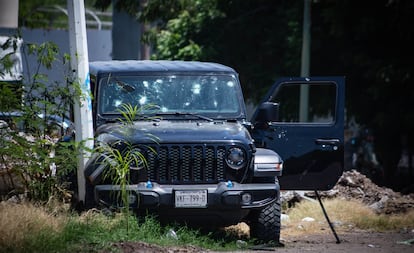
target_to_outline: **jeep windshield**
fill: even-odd
[[[157,75],[135,76],[112,76],[101,79],[99,86],[99,108],[98,110],[101,115],[119,115],[123,104],[139,105],[141,116],[146,116],[159,115],[165,118],[169,117],[180,118],[188,118],[189,115],[193,115],[200,119],[205,119],[209,118],[213,119],[244,118],[244,109],[241,103],[243,99],[239,84],[236,77],[228,74],[224,75],[210,74],[178,75]]]

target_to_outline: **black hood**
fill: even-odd
[[[132,143],[150,143],[155,141],[159,143],[198,143],[240,141],[246,144],[251,144],[253,141],[247,129],[241,124],[237,122],[228,122],[222,121],[218,122],[174,121],[163,120],[158,122],[136,122],[132,125],[124,125],[117,123],[112,123],[106,124],[97,129],[97,137],[100,136],[101,141],[111,142],[119,140],[123,140]],[[247,139],[249,143],[245,143]]]

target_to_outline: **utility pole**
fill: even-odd
[[[19,1],[17,0],[0,0],[0,28],[18,29],[18,19]]]
[[[303,30],[302,45],[301,68],[301,74],[300,72],[301,77],[309,77],[310,73],[310,55],[311,33],[311,0],[304,0]],[[300,122],[307,122],[308,120],[309,93],[309,85],[301,85],[300,92],[300,99],[299,118]]]
[[[77,178],[78,188],[78,200],[85,202],[85,185],[84,170],[89,156],[89,152],[85,151],[89,148],[93,148],[93,139],[92,106],[90,94],[89,64],[87,43],[84,0],[67,0],[67,4],[69,23],[69,34],[70,56],[71,69],[73,73],[74,82],[79,84],[82,92],[81,97],[74,97],[74,116],[76,136],[76,142],[80,143],[84,143],[86,149],[82,149],[78,158]]]

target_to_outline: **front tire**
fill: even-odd
[[[250,234],[251,238],[255,238],[260,242],[267,243],[272,241],[278,243],[280,239],[280,230],[281,224],[280,225],[281,208],[280,201],[276,201],[259,210],[254,210],[251,214],[249,220],[250,230]]]

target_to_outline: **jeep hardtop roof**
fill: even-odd
[[[209,62],[187,61],[179,61],[157,60],[127,60],[123,61],[114,60],[110,61],[97,61],[89,63],[90,73],[96,75],[107,73],[132,73],[141,72],[145,73],[154,72],[171,72],[175,73],[186,72],[194,72],[201,73],[199,72],[207,73],[211,72],[218,73],[230,73],[237,74],[235,70],[232,68],[221,64]]]

